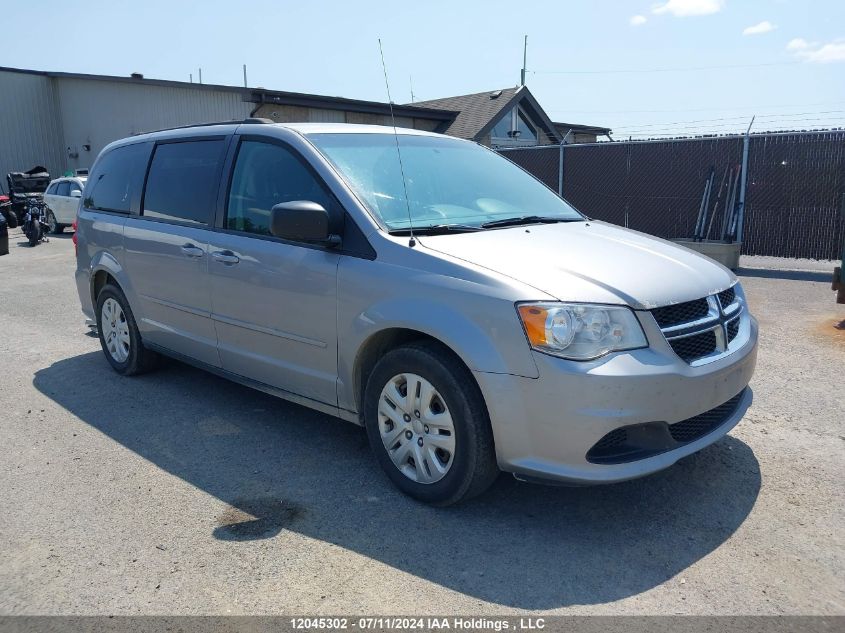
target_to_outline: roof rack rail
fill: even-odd
[[[139,132],[135,135],[185,129],[199,127],[205,127],[223,125],[257,124],[271,124],[276,123],[272,120],[267,118],[261,118],[251,117],[241,120],[234,120],[200,123],[164,128],[149,131]]]

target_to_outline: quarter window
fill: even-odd
[[[117,147],[98,160],[87,182],[85,195],[84,206],[90,209],[129,213],[132,197],[140,180],[139,175],[148,151],[144,144],[134,144]]]
[[[217,190],[220,166],[225,145],[223,140],[204,140],[161,144],[156,147],[150,168],[144,195],[143,216],[197,224],[211,224]]]
[[[270,235],[270,214],[272,207],[279,203],[304,200],[319,203],[332,214],[335,207],[333,198],[323,187],[312,172],[302,163],[292,151],[278,145],[253,141],[243,141],[240,146],[230,188],[226,219],[226,228],[255,234]]]

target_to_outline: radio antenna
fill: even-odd
[[[416,244],[416,242],[413,231],[413,227],[411,211],[403,165],[402,161],[398,134],[396,126],[392,100],[389,85],[388,76],[384,59],[382,43],[379,37],[378,42],[385,81],[392,124],[398,160],[405,198],[406,206],[408,214],[410,238],[409,241],[409,247],[413,248]]]

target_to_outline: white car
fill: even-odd
[[[83,176],[75,176],[56,179],[51,182],[44,194],[44,200],[48,208],[47,219],[51,233],[56,234],[62,233],[65,228],[72,225],[76,218],[77,211],[87,178]]]

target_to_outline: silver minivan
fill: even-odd
[[[737,424],[752,401],[748,385],[755,366],[758,328],[735,275],[714,261],[665,241],[586,218],[536,179],[498,154],[475,143],[422,131],[344,124],[278,124],[249,120],[145,134],[116,142],[103,149],[89,176],[78,215],[77,285],[84,313],[95,322],[107,361],[126,376],[152,369],[162,354],[365,427],[376,457],[389,478],[405,493],[429,503],[448,505],[484,491],[501,470],[523,479],[579,484],[623,481],[658,471],[718,440]]]

